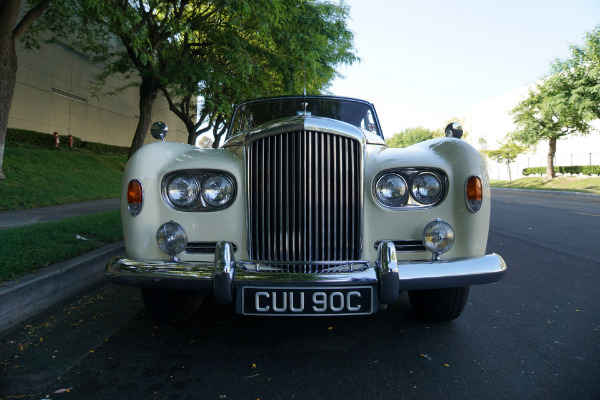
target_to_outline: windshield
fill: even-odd
[[[381,136],[378,130],[374,111],[369,104],[349,99],[308,97],[296,97],[292,98],[282,98],[266,99],[243,104],[237,108],[231,129],[228,136],[232,136],[239,132],[246,131],[268,122],[288,117],[305,115],[307,116],[328,118],[342,121]]]

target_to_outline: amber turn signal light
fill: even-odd
[[[483,191],[481,179],[477,176],[472,176],[467,179],[466,185],[466,191],[465,196],[468,209],[472,212],[477,212],[481,208],[483,197]]]
[[[134,179],[129,182],[127,192],[127,196],[128,210],[131,215],[134,216],[138,215],[141,211],[143,202],[143,194],[142,185],[139,181]]]

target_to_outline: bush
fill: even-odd
[[[600,165],[588,165],[584,166],[554,166],[556,173],[577,175],[581,174],[586,175],[600,175]],[[546,173],[546,167],[532,167],[523,169],[523,175],[527,176],[536,174],[543,175]]]
[[[34,131],[10,128],[7,128],[6,145],[25,145],[43,148],[54,148],[54,139],[53,135]],[[129,151],[129,147],[123,147],[93,142],[87,142],[73,136],[73,149],[85,150],[99,154],[112,154],[127,155]],[[68,146],[68,135],[59,135],[60,144],[59,149],[70,149]]]

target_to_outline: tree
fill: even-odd
[[[583,46],[570,46],[571,54],[571,58],[564,60],[556,60],[552,66],[552,74],[562,76],[571,88],[570,99],[570,103],[576,103],[583,109],[584,113],[588,113],[587,117],[592,118],[600,118],[600,24],[591,32],[586,33]]]
[[[393,135],[387,142],[388,147],[403,148],[420,142],[438,137],[443,137],[441,131],[437,132],[421,127],[416,127],[414,128],[407,128],[398,133]]]
[[[521,101],[511,112],[518,129],[511,135],[514,139],[527,145],[536,145],[542,140],[548,140],[549,148],[547,159],[546,175],[550,179],[556,177],[553,164],[558,139],[574,134],[584,135],[593,131],[593,127],[589,124],[590,120],[600,117],[600,75],[600,29],[596,28],[593,32],[586,34],[586,41],[583,47],[571,46],[572,57],[567,60],[558,60],[554,62],[551,75],[535,85],[529,90],[528,97]]]
[[[33,1],[29,2],[29,10],[23,15],[21,19],[18,18],[22,0],[0,0],[0,180],[5,178],[2,171],[4,148],[9,114],[16,83],[16,78],[18,67],[18,62],[16,50],[16,43],[25,33],[28,28],[33,24],[35,20],[42,16],[50,6],[50,0]]]
[[[353,35],[347,28],[348,6],[312,1],[279,0],[270,2],[263,7],[256,5],[246,12],[222,16],[229,23],[218,28],[220,36],[227,39],[208,47],[192,48],[189,43],[193,36],[206,35],[205,30],[194,27],[192,34],[175,43],[177,49],[173,51],[177,59],[170,61],[180,72],[191,68],[197,72],[180,74],[179,78],[161,88],[170,105],[171,110],[182,119],[188,130],[188,143],[194,144],[198,135],[211,129],[214,137],[214,148],[218,146],[235,104],[248,99],[273,95],[301,93],[304,85],[308,93],[320,93],[337,74],[335,66],[341,63],[353,63],[357,58],[353,53]],[[199,119],[196,115],[196,98],[201,97]],[[233,31],[227,30],[233,19],[240,27]]]
[[[143,145],[149,127],[152,121],[153,107],[168,68],[162,53],[170,46],[168,44],[187,32],[195,19],[203,19],[214,11],[203,2],[187,0],[79,0],[80,10],[80,18],[104,26],[109,33],[119,41],[120,45],[102,48],[102,44],[88,37],[78,42],[79,47],[91,49],[98,55],[103,56],[106,66],[99,78],[100,85],[111,74],[120,73],[127,77],[135,73],[139,87],[139,119],[129,153],[129,157]]]
[[[509,177],[509,181],[513,181],[512,180],[510,165],[516,158],[520,154],[527,150],[527,146],[521,145],[517,143],[508,135],[502,142],[499,142],[499,148],[495,150],[486,150],[485,153],[488,157],[495,160],[500,163],[505,163],[507,166]]]

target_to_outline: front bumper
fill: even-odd
[[[371,286],[376,287],[379,303],[390,304],[396,302],[400,291],[443,288],[492,283],[500,280],[506,272],[506,263],[499,255],[493,254],[471,258],[450,260],[397,262],[395,245],[390,241],[384,241],[379,245],[377,262],[356,261],[365,266],[354,272],[302,273],[264,272],[256,268],[252,270],[247,267],[250,263],[236,263],[232,246],[229,242],[218,242],[214,263],[208,262],[189,263],[179,262],[146,262],[117,257],[112,259],[107,266],[106,275],[112,282],[126,285],[212,292],[217,303],[222,304],[231,304],[234,300],[236,287],[253,286],[339,286]]]

